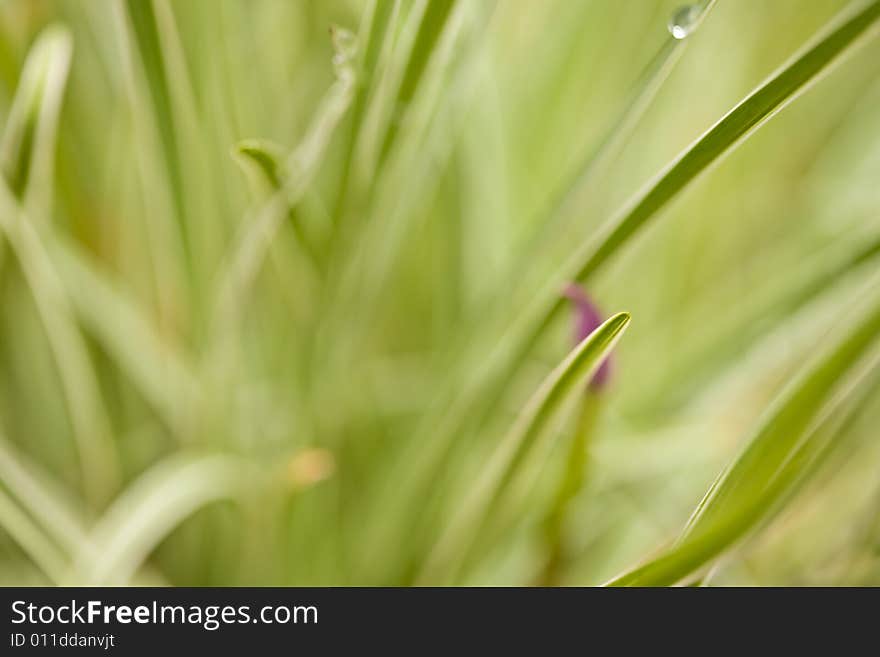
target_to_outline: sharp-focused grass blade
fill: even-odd
[[[878,574],[875,424],[880,413],[880,286],[847,307],[877,263],[880,160],[875,152],[880,41],[876,39],[763,138],[715,173],[664,228],[660,216],[693,183],[878,29],[880,0],[811,4],[763,3],[759,13],[735,3],[696,0],[670,14],[666,3],[547,3],[439,0],[296,2],[121,0],[52,3],[9,0],[0,13],[0,257],[0,435],[0,521],[0,583],[224,585],[577,584],[604,580],[632,553],[643,565],[613,583],[796,583],[872,583]],[[570,306],[559,294],[570,283],[584,283],[602,308],[625,307],[650,320],[632,330],[619,314],[565,357]],[[613,387],[591,396],[586,379],[625,329],[628,334]],[[720,462],[730,462],[675,543],[652,560],[650,552],[705,488]],[[740,564],[734,552],[773,520],[772,529]],[[627,262],[615,262],[652,227],[661,229]],[[821,466],[824,482],[789,504]],[[630,197],[618,212],[604,215],[607,200]],[[796,377],[790,375],[816,346],[817,358]],[[734,461],[731,441],[750,438]]]
[[[752,132],[786,106],[863,37],[871,33],[880,18],[880,2],[872,0],[845,11],[776,73],[739,103],[682,153],[628,203],[621,213],[609,222],[599,237],[583,245],[573,258],[572,265],[576,275],[569,278],[584,280],[596,271],[652,217],[698,176],[730,151]]]
[[[853,272],[870,266],[880,255],[880,235],[863,240],[860,244],[833,247],[804,262],[802,267],[771,281],[745,300],[732,318],[717,316],[709,331],[688,346],[681,362],[673,365],[670,372],[655,384],[647,386],[643,395],[639,395],[638,406],[643,411],[669,407],[692,399],[705,384],[717,376],[751,344],[768,331],[827,293]],[[675,398],[670,398],[669,390],[675,390]]]
[[[593,150],[586,155],[566,178],[552,197],[544,215],[546,219],[537,224],[532,235],[526,242],[524,258],[528,259],[535,256],[535,252],[544,242],[543,236],[558,234],[575,213],[564,213],[572,199],[597,182],[599,175],[625,144],[669,76],[683,53],[688,40],[674,38],[670,36],[649,62],[635,83],[628,99],[612,125]]]
[[[559,413],[574,396],[585,393],[584,387],[612,349],[630,322],[628,313],[619,313],[609,319],[578,345],[545,379],[526,405],[508,434],[503,438],[479,480],[472,485],[467,499],[437,545],[428,563],[426,576],[431,580],[443,574],[445,568],[452,564],[446,575],[455,575],[459,565],[470,557],[473,546],[483,533],[488,533],[486,525],[494,525],[499,519],[494,517],[530,455],[548,433]]]
[[[880,0],[859,3],[845,10],[786,64],[717,122],[629,201],[619,214],[610,220],[598,235],[576,249],[570,259],[511,327],[503,338],[494,340],[495,348],[490,351],[475,379],[462,387],[468,396],[466,401],[454,403],[443,428],[447,435],[461,434],[462,424],[473,420],[473,411],[483,416],[494,406],[539,338],[566,305],[557,292],[566,280],[585,281],[595,273],[682,190],[795,98],[861,40],[875,31],[880,14]]]
[[[880,332],[880,297],[875,293],[873,303],[862,317],[856,320],[842,319],[847,330],[843,338],[824,353],[782,393],[776,404],[740,454],[715,482],[691,518],[679,543],[661,556],[612,581],[613,585],[669,585],[680,581],[736,543],[748,531],[758,525],[807,470],[832,437],[841,418],[838,409],[847,402],[853,388],[865,375],[858,370]],[[848,380],[854,370],[855,383]],[[876,366],[876,358],[868,364]]]

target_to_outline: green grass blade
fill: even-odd
[[[32,216],[42,221],[46,219],[50,210],[49,201],[52,197],[54,153],[62,98],[72,55],[72,37],[66,29],[53,25],[41,33],[29,52],[0,145],[0,168],[13,193],[29,210]]]
[[[229,498],[238,490],[243,479],[243,463],[226,456],[205,456],[197,458],[175,456],[156,465],[136,480],[117,498],[94,528],[91,535],[98,559],[90,552],[79,557],[72,576],[92,585],[108,584],[125,585],[160,541],[176,526],[195,511],[212,502]]]
[[[365,12],[358,35],[359,45],[356,60],[356,67],[358,82],[352,106],[349,131],[340,175],[339,192],[334,213],[334,225],[338,226],[347,205],[351,200],[352,179],[355,154],[360,141],[364,136],[363,127],[368,107],[368,102],[375,92],[382,52],[393,39],[392,33],[399,10],[399,4],[397,0],[390,1],[372,0]]]
[[[134,37],[137,55],[147,84],[156,128],[160,138],[167,176],[176,215],[183,254],[189,262],[193,256],[189,232],[186,222],[186,207],[184,199],[183,178],[179,149],[179,141],[170,84],[168,80],[157,18],[152,0],[126,0],[124,7]]]
[[[497,520],[494,516],[536,447],[548,433],[559,413],[572,398],[584,392],[584,386],[610,352],[630,322],[629,313],[618,313],[610,318],[584,340],[547,376],[526,405],[509,432],[502,440],[480,478],[472,487],[467,500],[461,506],[461,511],[449,526],[435,548],[426,569],[425,577],[430,581],[444,572],[443,565],[447,567],[452,562],[451,574],[455,574],[461,562],[468,558],[479,533],[486,531],[485,525],[492,524]]]
[[[855,384],[847,386],[847,395],[832,400],[821,409],[821,415],[802,437],[788,460],[774,475],[760,496],[749,500],[741,500],[742,504],[729,511],[724,520],[703,531],[689,535],[645,564],[619,576],[606,585],[611,586],[666,586],[689,581],[700,581],[699,573],[711,573],[722,557],[742,543],[780,512],[810,477],[847,437],[847,432],[880,384],[877,359],[873,358],[868,367],[870,378],[864,376],[854,377]],[[720,478],[709,490],[693,516],[698,516],[709,503],[720,482]]]
[[[17,259],[29,287],[45,330],[59,372],[74,436],[80,455],[83,485],[91,502],[99,505],[112,494],[118,483],[118,463],[110,423],[87,347],[76,325],[64,287],[47,251],[40,232],[43,214],[49,207],[45,190],[38,186],[52,182],[43,178],[50,176],[62,93],[66,80],[72,48],[69,33],[52,26],[43,33],[34,46],[13,106],[20,109],[11,116],[2,151],[16,155],[4,161],[17,163],[8,170],[12,177],[0,179],[0,227]],[[15,194],[9,183],[19,184],[19,196]],[[39,196],[27,207],[32,193]]]
[[[185,352],[165,341],[131,297],[112,283],[104,272],[74,245],[59,239],[48,243],[51,256],[64,284],[72,306],[80,322],[104,348],[117,365],[170,428],[181,434],[187,417],[199,397],[199,385]]]
[[[412,101],[437,44],[450,16],[456,0],[428,0],[420,21],[419,26],[398,91],[394,105],[393,116],[404,114]],[[380,151],[380,160],[384,160],[394,144],[399,128],[398,120],[392,119]]]
[[[239,311],[241,303],[263,262],[269,246],[284,216],[289,215],[308,191],[324,159],[337,127],[350,106],[354,94],[356,77],[352,62],[355,47],[350,36],[337,31],[334,40],[336,51],[334,62],[337,78],[322,100],[312,119],[310,126],[300,142],[282,165],[270,150],[260,148],[252,141],[238,152],[252,160],[257,159],[264,177],[281,174],[282,185],[261,205],[252,221],[245,225],[229,256],[229,264],[220,285],[214,313],[221,326],[220,334],[233,322]],[[303,247],[308,248],[304,233],[300,230]]]
[[[263,139],[245,139],[236,144],[233,154],[244,170],[254,179],[255,187],[264,194],[278,191],[283,186],[283,160],[284,156],[283,147]]]
[[[67,562],[63,555],[52,543],[21,508],[0,489],[0,525],[22,549],[32,561],[53,583],[58,584],[62,582]]]
[[[359,95],[363,94],[365,96],[374,80],[374,75],[380,59],[380,55],[390,28],[392,28],[395,14],[398,10],[398,0],[385,1],[379,0],[373,0],[368,11],[365,15],[365,20],[359,33],[358,39],[362,46],[358,55],[358,70],[360,74]],[[355,119],[361,116],[361,112],[355,111]],[[359,123],[356,119],[355,127]]]
[[[45,532],[70,556],[82,551],[87,543],[87,535],[83,521],[79,513],[72,509],[63,492],[54,488],[49,480],[30,463],[25,460],[4,437],[0,434],[0,481],[35,520],[41,523]]]
[[[743,300],[735,315],[730,317],[716,316],[708,331],[688,345],[680,363],[673,364],[670,371],[660,379],[645,386],[645,391],[638,396],[637,405],[644,411],[666,410],[692,399],[704,385],[716,378],[748,347],[773,327],[778,326],[802,309],[825,295],[843,280],[864,268],[870,270],[880,254],[880,236],[872,236],[862,240],[856,245],[836,245],[803,262],[801,267],[779,275]],[[673,398],[669,393],[670,389],[676,391]]]
[[[880,332],[880,297],[876,297],[868,312],[856,320],[843,319],[846,334],[816,359],[812,365],[782,393],[762,424],[740,454],[715,482],[689,521],[680,542],[661,556],[611,581],[615,585],[667,585],[679,581],[716,557],[764,519],[812,463],[812,458],[833,435],[840,417],[835,411],[845,404],[855,385],[864,378],[864,370],[876,367],[877,358],[869,359],[866,355]]]
[[[101,505],[118,486],[118,456],[112,440],[112,430],[87,346],[78,328],[64,285],[37,231],[12,197],[4,182],[0,187],[0,228],[8,240],[24,274],[43,324],[58,371],[80,459],[83,487],[92,504]]]
[[[299,243],[314,269],[320,269],[320,258],[312,240],[306,232],[299,211],[300,200],[306,193],[306,186],[293,181],[287,172],[283,152],[280,146],[260,139],[250,139],[239,142],[236,146],[235,153],[239,162],[249,171],[257,186],[264,190],[262,197],[278,194],[283,196],[286,192],[286,186],[290,185],[292,189],[299,190],[288,201],[287,216]]]
[[[459,422],[465,419],[475,400],[480,400],[483,409],[494,406],[503,390],[538,339],[565,307],[564,300],[559,297],[558,290],[566,280],[587,280],[680,192],[688,185],[802,92],[864,37],[875,32],[880,13],[880,0],[859,3],[843,12],[784,66],[737,105],[684,151],[625,206],[598,235],[580,246],[532,304],[490,352],[478,374],[479,379],[463,387],[470,396],[461,420],[455,419],[448,430],[452,433],[460,432]]]
[[[713,522],[737,496],[756,496],[766,484],[754,476],[756,471],[772,466],[774,471],[784,463],[796,442],[799,435],[803,433],[836,384],[858,361],[880,332],[880,304],[878,304],[846,337],[784,392],[762,427],[730,469],[726,471],[709,501],[688,524],[688,533]]]
[[[663,44],[641,73],[617,118],[601,140],[582,160],[566,178],[552,197],[548,209],[543,213],[547,220],[538,222],[524,245],[524,258],[536,257],[535,251],[545,244],[546,236],[555,235],[564,229],[575,215],[565,212],[575,197],[585,193],[597,181],[598,176],[622,149],[676,65],[689,41],[685,39],[675,39],[670,36]]]
[[[697,177],[793,100],[864,37],[872,33],[880,16],[880,0],[859,3],[841,14],[765,82],[739,103],[674,160],[631,201],[618,216],[611,220],[599,238],[584,245],[574,258],[575,280],[583,280],[595,272],[616,252],[652,217]]]

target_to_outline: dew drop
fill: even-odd
[[[673,37],[680,40],[685,38],[691,34],[699,24],[704,10],[704,3],[698,3],[683,6],[674,11],[669,20],[668,25],[668,30]]]

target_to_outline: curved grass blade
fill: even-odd
[[[500,443],[479,480],[473,486],[467,500],[461,506],[461,511],[453,520],[437,544],[430,558],[424,575],[429,580],[454,574],[471,555],[480,534],[491,533],[486,525],[495,525],[498,520],[495,516],[535,448],[547,435],[559,413],[574,396],[584,393],[584,387],[608,355],[630,322],[629,313],[618,313],[610,318],[580,343],[545,379],[528,402],[508,433]]]
[[[582,281],[591,276],[661,209],[697,177],[793,100],[864,37],[875,32],[880,14],[880,0],[871,0],[846,10],[776,73],[739,103],[684,151],[624,207],[622,211],[608,223],[598,238],[583,244],[573,256],[560,278]],[[563,304],[554,293],[552,304],[539,315],[538,327],[542,328]]]
[[[264,139],[248,139],[240,141],[236,145],[233,153],[237,161],[241,164],[245,171],[251,173],[258,186],[268,192],[278,191],[283,186],[283,148],[279,145]]]
[[[823,415],[800,440],[788,463],[778,471],[760,497],[753,499],[730,511],[723,522],[681,540],[677,544],[646,563],[612,580],[607,586],[667,586],[688,581],[696,575],[696,582],[704,581],[720,564],[724,555],[734,549],[771,520],[795,496],[799,489],[845,439],[847,431],[871,398],[880,383],[877,373],[877,359],[871,363],[872,375],[871,381],[861,381],[861,387],[846,398],[837,400],[823,408]],[[717,481],[694,512],[696,516],[714,493]],[[706,573],[704,578],[698,573]]]
[[[253,142],[238,151],[252,160],[256,157],[264,176],[280,175],[280,185],[259,208],[254,218],[243,229],[230,256],[230,263],[220,284],[215,313],[221,325],[228,327],[238,313],[241,302],[259,270],[269,246],[284,216],[302,200],[322,163],[336,129],[351,103],[356,85],[356,77],[352,62],[354,51],[353,38],[336,30],[334,41],[336,51],[334,62],[337,78],[321,102],[306,133],[299,144],[282,165],[270,150],[260,148]],[[303,235],[303,247],[308,246]]]
[[[130,485],[113,503],[93,530],[91,537],[98,559],[90,552],[78,557],[75,569],[71,576],[91,585],[127,583],[150,553],[169,532],[193,512],[212,502],[232,497],[241,485],[243,464],[239,461],[227,456],[206,456],[198,458],[175,456],[155,466]]]
[[[285,170],[284,157],[281,147],[265,140],[249,139],[238,143],[235,149],[236,159],[250,172],[258,187],[264,190],[264,195],[278,194],[283,195],[288,175]],[[315,269],[320,268],[320,260],[316,249],[307,235],[298,212],[299,198],[295,197],[288,202],[287,215],[298,242]]]
[[[625,207],[618,216],[610,221],[598,239],[584,244],[574,257],[571,265],[577,274],[568,278],[583,280],[595,272],[654,215],[699,175],[792,101],[863,37],[873,33],[880,15],[880,1],[861,2],[842,13],[785,65],[731,110],[674,160]]]
[[[111,426],[85,342],[76,324],[72,308],[63,283],[40,236],[11,197],[7,186],[0,181],[0,228],[8,240],[25,276],[46,334],[57,367],[80,460],[83,487],[91,502],[99,505],[104,502],[117,486],[119,477],[117,455],[112,439]]]
[[[116,287],[100,269],[72,244],[56,239],[47,242],[47,247],[65,287],[72,306],[80,322],[103,347],[122,371],[163,419],[167,425],[179,435],[184,435],[183,424],[188,413],[198,399],[199,384],[185,354],[164,341],[132,298]]]
[[[35,565],[55,584],[61,584],[67,565],[64,555],[60,552],[22,509],[0,489],[0,525],[22,549]]]
[[[62,98],[70,65],[73,47],[70,32],[58,26],[50,26],[41,33],[28,54],[0,145],[0,170],[7,181],[13,194],[28,209],[31,216],[40,221],[47,221],[50,208],[55,143]]]
[[[870,310],[856,321],[844,321],[847,330],[842,339],[828,349],[782,393],[759,428],[740,454],[715,482],[690,519],[678,544],[657,558],[613,580],[611,585],[663,585],[674,584],[708,563],[758,525],[806,473],[814,459],[837,434],[838,425],[847,414],[847,405],[858,407],[849,401],[874,388],[877,379],[868,379],[872,385],[859,391],[855,389],[877,365],[878,359],[868,355],[880,331],[880,295],[877,295]]]
[[[56,490],[31,464],[26,462],[23,458],[4,437],[0,434],[0,481],[28,512],[31,516],[42,524],[45,532],[70,556],[84,550],[87,543],[87,536],[84,524],[78,513],[71,508],[60,490]]]
[[[742,301],[742,310],[732,317],[716,316],[708,332],[697,337],[688,345],[680,363],[672,365],[673,369],[659,380],[648,382],[644,393],[639,394],[637,404],[643,412],[664,411],[688,400],[705,384],[717,376],[723,366],[728,364],[771,327],[779,325],[800,310],[827,293],[853,273],[876,266],[875,260],[880,256],[880,235],[861,240],[858,244],[832,247],[805,261],[803,265],[772,280]]]
[[[599,143],[582,160],[566,178],[552,197],[549,206],[544,213],[546,220],[538,223],[524,246],[526,253],[523,257],[527,258],[544,243],[541,237],[554,234],[566,226],[568,216],[565,211],[575,195],[579,195],[596,181],[598,175],[604,168],[621,150],[671,73],[690,40],[669,36],[641,72],[616,119]],[[711,2],[701,13],[701,22],[715,3]]]
[[[463,391],[445,411],[441,429],[444,435],[459,435],[467,422],[479,422],[501,398],[504,389],[539,338],[566,306],[557,291],[566,280],[583,282],[597,272],[601,267],[682,190],[795,98],[861,40],[875,33],[880,15],[880,0],[857,3],[843,12],[786,64],[718,121],[650,182],[609,222],[597,237],[582,244],[526,310],[494,345],[475,378],[459,388]],[[472,414],[476,408],[481,415],[475,419]],[[438,422],[432,422],[432,434]]]
[[[681,191],[791,101],[860,41],[875,32],[880,14],[880,0],[856,3],[845,10],[773,75],[744,99],[684,151],[646,186],[610,221],[596,239],[585,242],[573,254],[568,261],[513,321],[503,317],[490,328],[502,328],[502,332],[488,331],[492,341],[480,341],[473,348],[483,354],[483,366],[465,377],[426,420],[414,442],[420,455],[416,469],[410,475],[413,491],[423,491],[433,472],[438,471],[452,452],[451,444],[468,436],[490,415],[539,338],[565,308],[565,302],[558,294],[565,281],[588,279]],[[401,532],[408,532],[412,516],[405,510],[398,525]],[[420,509],[415,505],[410,511],[418,515]],[[414,494],[409,499],[420,500],[422,495]]]
[[[44,327],[58,370],[79,455],[84,489],[92,503],[101,504],[112,493],[118,483],[118,462],[111,435],[110,423],[86,345],[75,323],[62,282],[50,258],[40,233],[40,213],[48,209],[44,201],[34,201],[31,205],[37,216],[33,216],[27,206],[31,193],[43,196],[46,192],[38,185],[49,184],[50,180],[32,180],[31,176],[48,177],[51,172],[61,97],[66,80],[71,50],[69,33],[51,26],[41,35],[29,56],[25,75],[13,104],[24,117],[12,116],[4,141],[4,152],[14,153],[16,165],[9,170],[13,179],[0,178],[0,229],[8,241],[22,269]],[[19,185],[20,194],[16,196],[9,182]]]

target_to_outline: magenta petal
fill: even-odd
[[[572,282],[564,289],[564,296],[571,300],[574,306],[575,313],[574,318],[574,338],[575,344],[579,344],[597,328],[602,324],[603,319],[599,310],[582,288]],[[610,378],[611,372],[610,355],[603,362],[590,381],[590,388],[597,391],[603,388]]]

